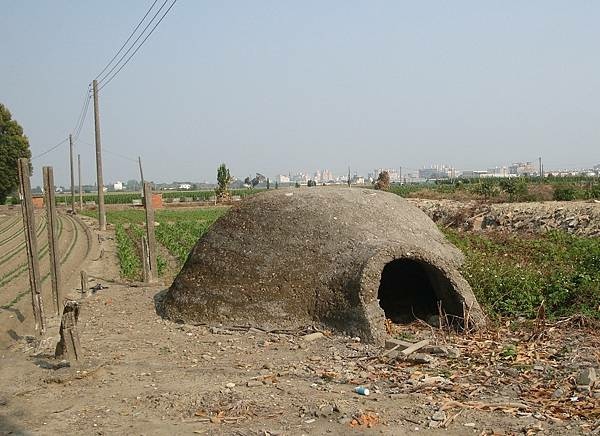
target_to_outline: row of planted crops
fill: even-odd
[[[188,254],[198,239],[205,233],[212,223],[227,211],[223,206],[213,208],[182,209],[170,210],[158,210],[155,214],[155,221],[158,225],[155,228],[157,242],[159,245],[157,253],[157,260],[159,277],[169,273],[169,266],[177,272],[186,260]],[[141,241],[145,233],[144,210],[107,211],[107,221],[114,225],[118,257],[122,277],[132,280],[140,280],[142,276],[142,268]],[[95,217],[95,211],[88,211],[87,214]]]

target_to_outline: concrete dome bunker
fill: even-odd
[[[272,190],[249,197],[216,222],[194,247],[181,271],[162,300],[160,310],[163,315],[176,321],[245,325],[269,329],[299,328],[313,325],[361,337],[364,341],[381,343],[385,337],[385,317],[401,322],[438,314],[438,300],[446,313],[460,319],[467,307],[472,325],[482,324],[484,318],[469,286],[459,272],[463,254],[448,242],[430,219],[422,212],[397,195],[360,188],[318,187],[309,189],[286,189]]]

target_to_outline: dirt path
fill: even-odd
[[[303,337],[310,330],[267,332],[245,327],[227,329],[220,326],[184,325],[161,319],[155,312],[155,298],[166,286],[136,287],[119,284],[113,233],[93,230],[91,250],[84,267],[107,288],[81,300],[80,335],[85,357],[83,363],[66,367],[45,354],[36,351],[26,337],[17,337],[0,355],[0,434],[11,431],[15,434],[161,434],[254,435],[353,434],[371,433],[397,435],[413,433],[462,435],[469,434],[578,434],[600,430],[600,390],[579,388],[574,384],[581,372],[600,364],[598,332],[575,327],[576,319],[535,329],[517,323],[466,336],[450,336],[420,325],[390,327],[395,336],[415,342],[424,338],[446,347],[447,353],[429,352],[423,362],[398,360],[352,338],[325,335],[309,341]],[[357,385],[368,386],[372,393],[366,397],[353,392]],[[95,221],[84,218],[90,227]]]

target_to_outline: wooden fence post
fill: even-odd
[[[87,272],[82,270],[80,272],[81,288],[81,292],[83,296],[86,296],[88,291],[88,277]]]
[[[60,359],[65,359],[71,361],[77,361],[82,359],[82,353],[79,338],[77,326],[80,308],[78,302],[71,300],[67,300],[64,305],[60,328],[60,340],[56,347],[55,354],[55,358]]]
[[[141,240],[142,252],[143,279],[143,283],[149,283],[151,280],[151,274],[149,261],[147,240],[146,236],[142,236]]]
[[[144,202],[146,217],[146,233],[148,249],[148,254],[150,269],[149,281],[152,281],[158,277],[156,251],[156,246],[154,222],[154,211],[152,201],[152,192],[150,182],[144,182]]]
[[[54,185],[53,168],[47,166],[43,168],[43,176],[47,221],[47,226],[51,281],[53,301],[56,315],[60,317],[61,305],[61,294],[60,290],[61,284],[60,257],[59,258],[57,235],[58,220],[56,211]]]
[[[20,191],[22,198],[21,205],[23,220],[24,231],[26,242],[30,287],[32,298],[32,304],[36,330],[40,336],[45,332],[46,325],[41,292],[41,283],[38,256],[37,242],[34,213],[32,198],[31,193],[29,160],[26,158],[18,158],[18,170]]]

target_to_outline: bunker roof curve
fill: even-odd
[[[361,337],[364,341],[381,343],[385,336],[385,317],[408,315],[394,312],[407,311],[413,316],[428,315],[418,311],[434,307],[437,315],[437,301],[441,302],[445,312],[459,320],[468,312],[470,325],[483,324],[484,317],[470,287],[458,271],[464,257],[461,252],[448,242],[433,222],[422,212],[397,195],[369,189],[338,187],[315,187],[270,190],[247,198],[218,220],[196,244],[183,267],[164,297],[160,308],[164,316],[177,321],[247,325],[268,329],[288,329],[314,325]]]

